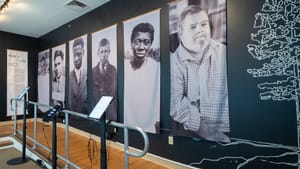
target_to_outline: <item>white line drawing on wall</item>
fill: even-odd
[[[251,34],[251,39],[253,43],[247,45],[248,52],[255,59],[263,63],[262,68],[250,68],[246,70],[253,78],[272,79],[274,80],[271,82],[266,81],[257,85],[261,91],[260,96],[260,100],[286,101],[295,101],[297,120],[297,139],[298,145],[294,146],[272,143],[236,138],[231,138],[232,143],[220,144],[210,147],[216,151],[221,149],[224,153],[228,149],[229,151],[238,148],[240,152],[236,152],[232,155],[210,158],[206,157],[201,159],[201,161],[189,163],[192,166],[201,166],[206,164],[219,163],[226,164],[226,168],[234,168],[238,169],[251,167],[251,163],[256,162],[267,163],[271,168],[273,164],[289,168],[290,167],[300,169],[300,107],[299,103],[300,99],[300,0],[265,0],[260,12],[255,15],[254,28],[257,32]],[[249,150],[244,153],[243,150]],[[259,150],[260,154],[255,152]],[[272,154],[266,152],[272,151]]]
[[[297,137],[298,147],[294,147],[294,153],[298,154],[298,161],[296,166],[300,168],[299,164],[300,160],[299,149],[300,145],[300,110],[299,105],[300,93],[300,62],[299,58],[300,52],[300,45],[299,47],[300,39],[300,0],[266,0],[262,8],[261,12],[256,14],[253,28],[257,30],[257,33],[251,33],[251,40],[255,43],[247,45],[248,51],[252,56],[254,58],[260,61],[265,61],[262,68],[250,68],[246,71],[255,78],[267,78],[272,77],[273,81],[271,82],[262,82],[256,86],[264,92],[260,93],[260,100],[287,101],[295,101],[296,105],[297,125]]]

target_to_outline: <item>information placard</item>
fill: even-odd
[[[7,116],[12,116],[13,114],[13,109],[14,105],[10,103],[12,98],[16,98],[23,90],[27,85],[28,87],[28,71],[27,67],[28,63],[28,53],[25,51],[19,51],[15,50],[7,49]],[[18,102],[17,107],[17,115],[19,115],[23,114],[24,110],[23,102]]]
[[[101,98],[96,105],[92,111],[89,115],[89,118],[98,119],[100,119],[109,105],[112,101],[114,97],[112,96],[102,96]]]

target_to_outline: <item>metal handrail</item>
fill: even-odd
[[[138,127],[130,126],[115,122],[111,121],[113,122],[108,123],[112,126],[118,127],[119,128],[123,128],[124,130],[124,156],[125,168],[128,169],[129,163],[129,156],[140,157],[144,156],[148,151],[149,147],[149,140],[147,135],[142,129]],[[129,144],[128,129],[134,130],[139,132],[142,136],[144,140],[144,147],[142,152],[138,153],[136,153],[129,151]]]
[[[144,156],[148,151],[149,147],[149,141],[148,136],[141,128],[133,126],[125,125],[121,123],[106,120],[106,124],[119,128],[122,128],[124,131],[124,158],[125,168],[128,169],[129,167],[129,156],[140,157]],[[81,168],[69,161],[69,155],[68,157],[69,147],[69,115],[71,115],[79,117],[86,119],[91,120],[88,116],[88,115],[68,110],[65,109],[61,111],[65,114],[65,132],[66,136],[65,145],[66,151],[65,158],[59,155],[58,154],[58,158],[64,161],[65,161],[65,167],[63,168],[68,168],[69,164],[76,168]],[[129,141],[128,130],[134,130],[140,133],[142,136],[144,140],[144,147],[142,151],[138,153],[136,153],[129,151]],[[28,105],[30,104],[34,105],[34,137],[33,139],[29,137],[33,142],[33,148],[35,149],[37,145],[45,149],[46,151],[51,152],[51,149],[48,148],[37,142],[36,134],[37,122],[37,106],[40,106],[45,107],[50,109],[54,107],[47,105],[31,101],[28,101]],[[17,133],[17,132],[22,133],[17,130],[16,120],[17,110],[17,102],[21,101],[19,99],[18,101],[15,97],[11,103],[14,103],[14,135],[18,134]]]
[[[51,149],[44,145],[36,141],[34,141],[34,139],[29,136],[27,136],[25,137],[36,144],[31,148],[36,149],[36,146],[38,146],[42,148],[48,152],[51,152]],[[62,156],[58,154],[57,153],[57,157],[62,160],[69,164],[72,164],[70,165],[77,169],[80,169],[80,167],[75,164]],[[19,130],[17,130],[19,134],[23,134],[23,132]],[[66,168],[68,168],[68,166],[63,167]]]

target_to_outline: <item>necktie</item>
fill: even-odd
[[[102,64],[102,72],[105,73],[106,72],[105,65],[106,64]]]
[[[79,86],[80,84],[81,72],[80,70],[77,75],[77,82]]]
[[[57,92],[60,92],[60,81],[61,80],[57,79]]]

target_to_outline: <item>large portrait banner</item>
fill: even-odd
[[[66,68],[65,70],[66,60],[66,46],[67,45],[63,44],[52,48],[52,77],[51,81],[52,85],[52,95],[51,104],[54,105],[59,105],[63,107],[65,107],[65,86],[66,78],[65,74]]]
[[[98,102],[102,96],[113,96],[114,98],[113,102],[109,105],[106,111],[106,119],[117,121],[117,45],[116,24],[111,26],[93,33],[92,34],[92,75],[93,81],[92,79],[93,99],[93,106],[95,106]]]
[[[124,26],[124,124],[129,125],[140,127],[147,132],[154,133],[159,133],[160,129],[160,9],[159,9],[131,19],[123,22]]]
[[[230,130],[229,123],[228,96],[227,86],[226,47],[226,1],[210,0],[200,0],[200,3],[194,4],[186,0],[182,0],[169,4],[170,44],[171,90],[170,113],[171,121],[171,131],[172,135],[185,136],[211,141],[222,142],[230,142],[229,134]]]
[[[88,114],[88,110],[87,105],[88,107],[87,92],[87,35],[83,35],[83,36],[78,37],[70,41],[69,42],[69,66],[70,70],[69,75],[69,91],[68,108],[73,111],[85,114]]]
[[[50,49],[48,49],[38,53],[38,103],[46,105],[49,105],[49,94],[50,90],[49,81],[50,76],[49,71],[50,67],[49,66],[50,53]],[[45,112],[49,110],[50,109],[44,106],[38,106],[39,110],[44,113]]]

